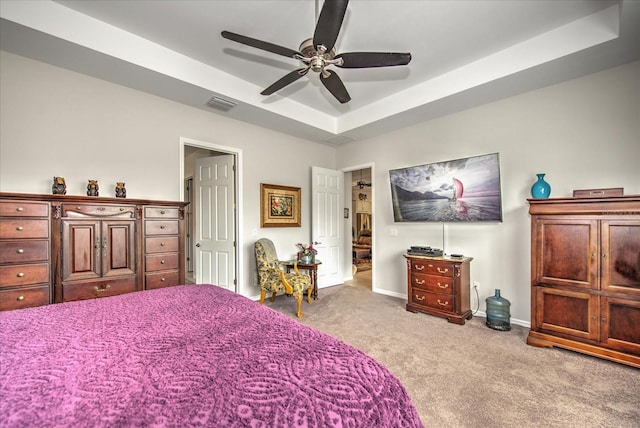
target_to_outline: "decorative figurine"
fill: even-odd
[[[63,177],[53,177],[52,194],[58,194],[65,195],[66,193],[66,187],[65,178]]]
[[[126,198],[126,192],[125,183],[123,182],[116,182],[115,192],[115,196],[118,198]]]
[[[89,179],[88,181],[87,190],[87,196],[98,196],[98,189],[99,191],[98,181]]]

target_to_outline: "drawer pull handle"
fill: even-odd
[[[162,260],[161,259],[160,264],[165,264],[165,262],[166,261]]]
[[[439,288],[444,289],[448,288],[449,284],[445,283],[446,284],[442,284],[438,282],[437,284]]]
[[[161,242],[160,246],[164,247],[165,245],[165,243],[163,242]]]
[[[441,301],[439,298],[437,301],[438,304],[442,306],[446,306],[448,305],[448,301],[442,302]]]
[[[166,213],[164,212],[166,211],[162,210],[161,209],[160,214],[164,215]]]
[[[18,301],[22,301],[26,298],[22,295],[21,295],[19,296],[18,296],[16,300]]]
[[[415,281],[416,284],[421,285],[425,284],[426,281],[424,280],[420,280],[416,278]]]
[[[102,288],[97,287],[99,286],[95,286],[94,289],[95,291],[101,293],[99,292],[104,292],[111,288],[109,284],[107,284]]]
[[[119,210],[122,212],[125,211],[125,208],[121,207]]]
[[[422,297],[418,295],[415,295],[416,300],[420,301],[424,301],[425,299],[424,295],[423,297]]]
[[[449,269],[448,268],[442,269],[439,267],[438,266],[437,271],[440,273],[445,274],[443,273],[448,273],[449,271]]]
[[[425,266],[423,265],[415,265],[414,268],[415,266],[415,270],[421,271],[424,270]]]
[[[98,207],[97,210],[100,211],[105,211],[105,207]]]
[[[81,206],[77,206],[76,209],[77,210],[82,210],[82,207]]]
[[[26,275],[22,272],[18,272],[16,276],[20,278],[24,277]]]
[[[18,231],[22,231],[24,230],[23,226],[17,226],[16,229]]]
[[[160,229],[165,229],[165,227],[166,226],[162,225],[161,224]]]
[[[161,279],[161,282],[165,282],[166,280],[163,276]]]
[[[20,248],[16,250],[16,253],[19,254],[24,254],[24,249]]]
[[[24,208],[22,207],[17,207],[16,210],[18,212],[23,212],[24,210]]]

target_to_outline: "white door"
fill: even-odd
[[[322,262],[318,270],[318,286],[323,287],[342,283],[340,268],[342,256],[341,252],[342,244],[342,232],[341,228],[342,218],[343,172],[317,167],[312,167],[312,242],[317,242],[316,246],[318,250],[317,258]]]
[[[234,198],[235,192],[234,155],[222,155],[217,157],[197,158],[195,164],[195,191],[196,207],[195,256],[196,282],[200,284],[205,283],[217,285],[235,292],[236,288],[235,273],[235,231]]]

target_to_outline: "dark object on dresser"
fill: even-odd
[[[527,343],[534,346],[549,347],[556,346],[640,368],[640,259],[640,195],[605,198],[557,198],[545,200],[529,200],[531,219],[531,327]]]
[[[53,177],[52,192],[52,194],[59,194],[63,195],[66,194],[66,185],[64,177]]]
[[[99,196],[99,190],[98,181],[96,180],[90,180],[92,179],[88,180],[87,191],[87,196]]]
[[[407,263],[408,302],[406,306],[407,311],[414,312],[421,312],[445,318],[452,323],[464,325],[466,320],[472,318],[472,313],[470,307],[470,263],[473,259],[469,257],[454,260],[442,257],[432,257],[405,255]]]

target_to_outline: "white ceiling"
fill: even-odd
[[[299,43],[313,35],[318,4],[312,0],[257,0],[175,1],[169,0],[101,1],[84,0],[34,1],[0,0],[0,49],[12,52],[238,119],[316,141],[339,144],[371,136],[495,100],[640,59],[640,1],[556,0],[437,1],[433,0],[351,0],[336,46],[338,52],[371,51],[412,53],[412,61],[408,66],[370,69],[334,69],[346,85],[353,101],[342,105],[329,94],[313,72],[275,94],[264,98],[259,92],[301,64],[294,60],[223,39],[219,32],[226,30],[298,50]],[[238,104],[226,114],[204,106],[213,95]]]

